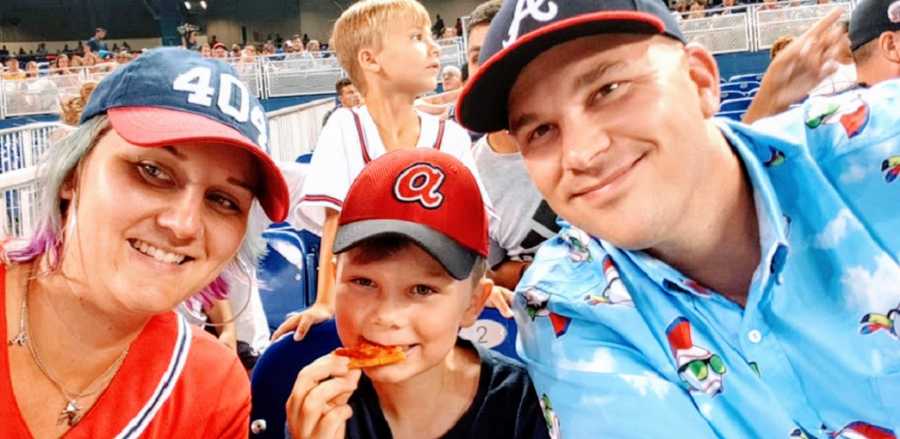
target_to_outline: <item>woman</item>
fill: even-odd
[[[8,342],[0,361],[0,380],[0,415],[3,437],[150,438],[192,437],[247,437],[250,398],[247,377],[235,354],[198,329],[192,329],[171,310],[196,293],[222,299],[229,278],[240,279],[261,253],[261,220],[253,221],[251,211],[261,209],[275,222],[286,215],[288,196],[283,178],[265,151],[267,122],[258,102],[237,79],[232,68],[178,47],[152,50],[106,77],[92,94],[78,127],[48,153],[41,175],[43,217],[30,240],[5,243],[0,275],[3,280],[0,332]]]
[[[26,78],[36,78],[40,76],[40,72],[38,63],[34,61],[30,61],[26,63]]]

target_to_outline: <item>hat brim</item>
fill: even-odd
[[[410,239],[437,260],[453,279],[464,280],[470,276],[478,255],[445,235],[423,224],[400,220],[363,220],[339,226],[336,234],[333,249],[334,254],[347,251],[369,239],[384,236],[400,236]]]
[[[582,37],[599,34],[618,33],[666,34],[664,22],[653,14],[634,11],[604,11],[575,16],[540,28],[519,38],[484,62],[473,77],[468,81],[457,101],[457,120],[469,130],[484,133],[496,132],[508,128],[508,112],[507,105],[510,92],[518,76],[527,65],[543,52],[557,45]],[[680,36],[670,35],[679,40]]]
[[[204,116],[188,112],[158,107],[138,106],[110,108],[107,112],[110,122],[117,133],[128,142],[142,147],[157,147],[192,142],[208,144],[212,143],[232,145],[249,152],[256,160],[263,174],[264,181],[255,194],[268,217],[274,222],[281,222],[286,218],[289,205],[289,192],[283,176],[273,160],[255,143],[232,128]]]

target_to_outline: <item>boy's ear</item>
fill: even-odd
[[[375,73],[381,70],[381,66],[376,53],[372,48],[363,48],[358,53],[357,60],[362,70],[366,72]]]
[[[471,326],[474,324],[482,312],[487,300],[490,298],[494,285],[493,281],[484,276],[476,286],[472,294],[470,303],[463,316],[460,326],[463,328]]]

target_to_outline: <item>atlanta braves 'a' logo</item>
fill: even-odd
[[[513,43],[519,36],[521,22],[526,18],[530,17],[537,21],[546,22],[555,18],[558,12],[558,7],[553,1],[539,0],[518,0],[514,12],[508,33],[508,39],[503,41],[503,46],[505,47]],[[546,10],[540,10],[546,4]]]
[[[397,199],[404,202],[418,202],[424,207],[430,209],[437,209],[442,203],[445,197],[439,191],[445,179],[445,173],[439,168],[427,163],[416,163],[405,169],[397,178],[394,187],[394,194]]]

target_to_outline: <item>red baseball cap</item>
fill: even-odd
[[[476,178],[464,164],[452,156],[434,149],[417,148],[400,150],[388,153],[368,164],[353,182],[345,199],[333,248],[335,254],[347,251],[370,238],[395,235],[410,239],[437,260],[454,279],[461,280],[468,278],[479,256],[486,258],[488,254],[488,216]]]

